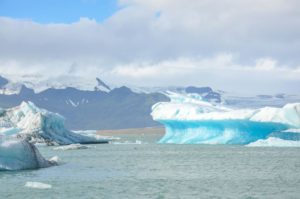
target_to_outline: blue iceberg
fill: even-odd
[[[300,103],[288,104],[281,108],[271,107],[266,107],[258,109],[234,109],[225,107],[219,104],[212,104],[208,102],[202,101],[201,97],[194,95],[187,95],[170,93],[171,102],[162,102],[155,104],[152,108],[152,115],[153,119],[165,125],[166,133],[159,143],[188,144],[246,144],[271,137],[288,140],[300,140],[300,134],[297,130],[290,133],[289,129],[300,129]]]
[[[57,164],[57,162],[53,160],[47,160],[41,155],[36,147],[31,143],[23,139],[11,139],[3,138],[3,136],[0,140],[0,171],[11,171],[15,170],[34,169],[49,167]]]

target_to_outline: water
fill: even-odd
[[[264,198],[300,198],[300,148],[254,148],[239,146],[172,145],[155,144],[156,137],[146,136],[139,137],[131,135],[122,137],[132,142],[138,139],[143,144],[123,144],[93,145],[91,149],[67,151],[55,151],[50,147],[39,147],[42,154],[46,157],[58,155],[62,161],[62,165],[44,169],[15,172],[0,172],[0,198],[133,198]],[[33,189],[24,186],[27,181],[35,181],[52,185],[52,189]]]

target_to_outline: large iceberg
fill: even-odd
[[[65,128],[64,123],[64,118],[58,114],[47,111],[48,110],[41,109],[36,106],[31,102],[22,102],[19,106],[8,109],[0,109],[0,137],[3,136],[21,137],[26,139],[31,142],[35,143],[40,142],[50,144],[58,144],[62,145],[80,143],[80,144],[103,143],[107,143],[110,139],[100,138],[95,136],[85,135],[73,132]]]
[[[56,162],[52,160],[47,160],[44,158],[42,156],[34,145],[26,140],[22,139],[7,139],[2,137],[1,139],[0,137],[0,171],[7,170],[15,170],[34,169],[43,168],[58,164]]]
[[[202,144],[247,144],[262,139],[266,139],[271,136],[277,137],[283,139],[300,140],[300,134],[294,130],[289,132],[289,129],[300,129],[300,103],[288,104],[281,108],[271,107],[266,107],[258,109],[234,109],[225,107],[219,104],[212,104],[208,102],[202,101],[201,97],[193,94],[185,95],[170,93],[171,102],[162,102],[155,104],[152,108],[152,115],[153,119],[161,123],[165,126],[166,132],[165,136],[158,142],[163,143],[190,144],[204,143]]]

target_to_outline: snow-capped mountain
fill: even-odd
[[[217,103],[222,103],[223,99],[222,98],[222,91],[216,91],[214,90],[210,87],[197,87],[193,86],[183,87],[176,87],[174,86],[172,87],[132,87],[132,90],[139,93],[151,93],[156,92],[161,93],[167,96],[171,93],[178,93],[183,94],[183,95],[192,93],[195,94],[199,95],[204,101],[207,101]]]
[[[26,86],[28,88],[32,89],[35,93],[39,93],[46,90],[50,88],[58,89],[62,89],[70,87],[75,88],[79,90],[90,91],[98,90],[99,91],[109,92],[113,87],[105,84],[101,79],[97,78],[93,79],[75,76],[69,75],[54,77],[50,78],[46,78],[42,76],[36,76],[10,76],[6,78],[0,76],[0,94],[11,95],[20,93],[22,86]]]
[[[299,102],[300,97],[296,95],[279,94],[271,95],[244,96],[237,94],[216,90],[209,87],[197,87],[193,86],[183,87],[156,87],[150,88],[142,87],[112,86],[107,84],[99,78],[91,79],[80,78],[75,76],[66,76],[47,79],[37,76],[15,77],[5,78],[0,76],[0,107],[5,108],[13,107],[18,105],[23,101],[31,101],[39,107],[61,114],[66,118],[66,124],[67,128],[76,129],[109,129],[132,128],[156,126],[160,124],[151,119],[150,115],[152,106],[156,103],[170,101],[170,94],[176,93],[182,96],[182,98],[191,95],[205,101],[216,104],[221,104],[233,108],[256,108],[266,106],[281,106],[287,103]]]
[[[151,119],[150,113],[152,105],[160,101],[169,101],[168,97],[160,93],[138,93],[134,92],[129,88],[124,86],[116,88],[109,86],[100,79],[90,80],[71,78],[65,79],[61,81],[57,77],[57,82],[53,81],[39,81],[31,77],[34,81],[32,82],[26,81],[19,82],[8,80],[2,77],[0,83],[0,89],[2,89],[0,93],[0,107],[7,108],[17,106],[23,101],[31,101],[39,107],[60,114],[66,118],[66,127],[73,129],[107,129],[130,128],[156,126],[159,124]]]
[[[241,94],[239,91],[235,92],[229,92],[221,90],[215,90],[208,86],[202,87],[191,86],[185,87],[178,87],[172,86],[174,87],[131,87],[135,92],[142,93],[151,93],[156,92],[161,93],[167,96],[173,93],[177,93],[187,97],[190,94],[194,94],[198,95],[205,101],[212,103],[217,103],[225,105],[229,107],[236,108],[260,108],[266,106],[271,106],[280,107],[288,103],[300,102],[300,94],[288,94],[284,93],[272,94],[273,95],[267,94],[259,94],[255,95],[251,94]]]

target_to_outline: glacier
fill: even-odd
[[[240,144],[244,145],[259,140],[263,140],[273,136],[281,139],[294,140],[300,140],[300,135],[297,130],[289,131],[289,129],[300,129],[300,103],[287,104],[281,108],[273,107],[266,107],[255,109],[237,109],[226,107],[221,104],[214,104],[202,100],[201,96],[194,94],[187,94],[169,93],[170,102],[160,102],[153,105],[151,114],[154,120],[160,122],[165,126],[166,132],[164,136],[158,143],[189,144]]]
[[[28,142],[27,140],[21,139],[3,138],[3,136],[0,140],[0,171],[11,171],[15,170],[34,169],[49,167],[57,164],[57,162],[53,160],[47,160],[40,154],[38,150],[34,145],[34,144]]]
[[[57,144],[61,145],[78,144],[108,143],[111,139],[101,138],[96,136],[88,135],[83,135],[69,130],[65,128],[64,122],[65,122],[64,118],[59,114],[50,112],[44,109],[39,108],[31,102],[23,102],[18,106],[7,109],[0,109],[0,136],[20,137],[26,139],[30,142],[35,143],[46,143],[49,145]]]

